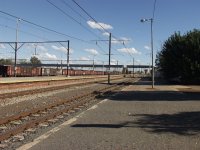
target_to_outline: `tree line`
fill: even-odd
[[[18,63],[23,64],[33,64],[31,65],[39,64],[43,64],[41,62],[37,57],[33,56],[32,56],[29,61],[27,61],[23,60]],[[14,63],[12,59],[0,59],[0,65],[13,65]]]
[[[180,83],[191,84],[200,84],[200,30],[195,29],[191,31],[190,31],[185,34],[181,35],[180,32],[176,32],[167,39],[164,43],[162,47],[160,52],[157,53],[156,60],[156,64],[158,68],[158,69],[167,80],[174,80],[182,82]]]

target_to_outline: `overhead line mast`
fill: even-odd
[[[55,42],[62,44],[60,45],[64,45],[61,43],[66,42],[68,43],[67,52],[67,63],[69,63],[69,40],[65,41],[52,41],[36,42],[18,42],[18,35],[17,31],[18,32],[17,30],[18,28],[16,30],[16,41],[14,42],[0,42],[0,44],[8,44],[13,48],[15,52],[14,67],[14,75],[16,78],[17,74],[16,72],[17,68],[16,69],[17,65],[17,52],[24,44],[31,43],[37,43],[35,44],[40,43],[57,43]],[[15,47],[12,46],[12,44],[15,44]],[[22,44],[19,46],[18,48],[18,44]],[[18,22],[17,21],[17,25],[18,27]],[[67,71],[68,73],[68,69],[67,67]],[[68,66],[70,65],[68,64],[67,64]]]

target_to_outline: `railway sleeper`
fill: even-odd
[[[50,120],[56,118],[58,116],[63,115],[67,115],[72,112],[75,112],[76,108],[82,107],[86,105],[89,100],[83,100],[81,102],[68,107],[61,110],[57,110],[57,111],[42,117],[39,115],[40,117],[34,120],[30,120],[29,122],[22,124],[21,124],[16,127],[9,130],[5,132],[0,134],[0,141],[2,141],[9,138],[9,137],[13,136],[30,128],[32,128],[41,124],[41,123],[48,122],[48,120]],[[89,96],[90,95],[91,95],[91,92],[90,92],[74,98],[75,99],[80,99],[84,97],[84,98]],[[106,93],[106,95],[110,93],[110,91],[108,92],[106,91],[102,93],[105,95]],[[55,105],[50,105],[50,108],[53,107],[57,106],[57,104]],[[41,111],[41,109],[37,109],[39,110],[35,112]],[[95,94],[93,94],[92,93],[93,97],[95,97]],[[109,89],[108,88],[104,88],[103,92],[105,89]],[[45,108],[42,110],[47,109],[49,108]],[[35,115],[37,114],[33,114],[31,115]],[[110,88],[112,88],[111,86]],[[71,100],[72,102],[72,99]]]

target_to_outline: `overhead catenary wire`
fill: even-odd
[[[6,12],[0,11],[0,13],[7,15],[13,18],[18,19],[20,18],[20,20],[30,24],[41,28],[51,32],[57,33],[57,34],[66,36],[71,38],[74,39],[87,43],[91,44],[90,41],[86,41],[72,36],[64,34],[54,30],[48,28],[37,24],[24,19],[20,17],[18,17],[14,15],[10,14]],[[30,35],[40,37],[31,33],[26,32],[21,30],[19,30],[19,31]],[[15,28],[10,27],[6,25],[4,26],[5,25],[0,25],[6,27],[7,27],[11,29],[14,29],[15,31]],[[61,46],[65,47],[67,46],[63,46],[65,45],[59,43]],[[32,43],[34,43],[33,41]]]
[[[49,39],[45,38],[29,32],[24,31],[20,29],[18,29],[19,32],[30,35],[35,37],[42,38],[40,39],[51,41]],[[0,24],[0,26],[14,30],[17,30],[15,29],[17,28],[13,27],[6,25]],[[21,17],[18,17],[5,12],[2,13],[5,14],[11,17],[16,19],[17,17],[17,19]],[[11,21],[16,22],[14,20],[4,16],[0,16],[0,17],[11,20]],[[98,45],[97,45],[101,50],[102,51],[105,53],[106,53],[103,49],[103,48]],[[20,19],[23,20],[24,22],[29,24],[31,23],[24,21],[25,19]],[[64,44],[59,43],[61,46],[65,47],[67,46],[62,45]],[[47,30],[47,31],[52,32],[51,30]],[[87,43],[92,44],[91,42],[87,42]],[[35,24],[31,24],[31,25],[35,26]],[[46,30],[46,26],[45,28],[41,28],[44,29]],[[36,26],[40,28],[42,27],[38,26]]]
[[[57,43],[63,47],[65,48],[67,47],[63,44],[68,41],[52,41],[48,39],[34,34],[21,30],[18,29],[19,32],[30,35],[35,37],[40,38],[43,40],[46,40],[44,41],[37,41],[33,42],[35,41],[31,42],[26,41],[24,42],[19,42],[17,43],[24,44],[36,44],[51,43]],[[0,24],[0,26],[14,30],[17,30],[13,27],[11,27],[7,25]],[[16,42],[2,42],[1,40],[0,44],[13,44]]]
[[[47,27],[41,25],[30,21],[21,17],[16,16],[14,15],[0,10],[0,14],[1,13],[8,16],[12,18],[19,19],[24,22],[32,25],[45,30],[56,34],[64,36],[70,38],[80,41],[86,43],[91,44],[91,41],[87,41],[73,36],[63,33],[57,31],[53,29],[51,29]]]
[[[63,33],[57,31],[46,27],[32,22],[27,20],[23,18],[21,18],[6,12],[0,10],[0,13],[4,14],[11,17],[16,19],[20,19],[20,20],[35,26],[39,27],[48,31],[50,31],[57,34],[67,37],[73,39],[83,42],[87,43],[91,43],[90,42],[76,37]]]
[[[46,31],[52,32],[57,34],[66,36],[77,40],[91,44],[91,42],[80,39],[69,35],[67,35],[63,33],[61,33],[55,30],[51,29],[48,28],[38,24],[32,22],[17,16],[10,14],[6,12],[0,11],[0,13],[1,13],[10,17],[17,19],[19,19],[24,22],[40,28],[45,30]],[[37,42],[17,42],[20,43],[44,43],[49,41],[39,42],[35,41]],[[25,32],[21,30],[17,30],[20,32],[23,32],[27,34],[28,34],[32,35],[29,33]],[[63,44],[59,43],[61,45],[64,47],[65,47]],[[52,41],[55,42],[57,41]],[[14,27],[13,29],[15,29]],[[4,41],[3,43],[5,43]],[[14,41],[13,43],[15,43]]]
[[[74,0],[70,0],[77,5],[87,16],[88,14],[88,18],[89,17],[97,24],[103,29],[99,31],[103,32],[101,31],[104,30],[104,32],[110,33],[109,32],[111,31],[109,31],[102,26],[94,17],[91,17],[93,16],[89,14],[79,3]],[[113,36],[117,42],[118,39],[118,41],[122,41],[120,39],[116,37],[112,34],[112,38]],[[125,45],[123,43],[120,44]],[[118,52],[117,49],[116,51]]]
[[[78,21],[63,10],[59,7],[57,6],[52,2],[48,0],[46,0],[46,1],[57,9],[72,20],[76,23],[78,24],[86,30],[95,36],[99,39],[101,39],[101,37],[100,37],[93,32],[83,25]],[[97,45],[100,49],[102,51],[105,53],[106,53],[103,49],[103,48],[98,45]],[[70,8],[78,14],[82,16],[81,14],[76,11],[71,7]],[[63,0],[62,1],[66,4],[64,5],[70,6]],[[83,19],[87,21],[87,19],[85,18]]]
[[[126,48],[128,53],[130,57],[134,57],[133,56],[130,52],[128,48],[126,46],[124,42],[123,44],[125,48]]]
[[[93,16],[89,14],[83,7],[78,4],[79,3],[74,0],[71,1],[74,2],[83,12],[87,15],[97,24],[106,32],[108,33],[111,31],[109,31],[102,26],[94,17],[91,17]],[[119,38],[116,37],[112,34],[112,38],[113,37],[117,39]],[[101,29],[101,31],[102,31],[102,30]]]
[[[58,10],[64,14],[64,15],[68,17],[73,21],[78,24],[83,28],[89,32],[94,35],[98,38],[100,39],[100,37],[86,27],[82,24],[80,24],[82,23],[78,21],[73,17],[67,13],[62,9],[56,5],[52,2],[48,0],[46,0],[47,2],[53,6]]]
[[[42,29],[39,27],[37,27],[28,23],[25,22],[21,22],[21,25],[23,23],[23,25],[33,28],[37,30],[41,30],[40,31],[48,33],[48,32],[51,33],[53,32],[49,31],[48,31],[44,29]],[[44,40],[50,40],[46,38],[32,33],[30,32],[25,31],[20,29],[18,29],[19,32],[29,35],[40,38]],[[8,25],[2,24],[0,24],[0,26],[5,27],[3,28],[8,28],[12,30],[16,30],[16,27],[12,27]],[[16,18],[12,19],[8,17],[0,15],[0,17],[5,19],[8,20],[13,21],[11,22],[16,22],[16,19],[15,21]]]
[[[89,20],[85,18],[85,16],[84,18],[82,14],[77,11],[72,7],[64,0],[61,0],[64,4],[65,5],[67,6],[78,15],[85,21],[87,22]],[[101,32],[101,30],[99,28],[98,30]],[[97,38],[102,39],[100,37]]]
[[[34,37],[35,37],[45,40],[50,40],[46,38],[40,36],[26,31],[19,29],[18,30],[18,31],[25,34],[30,35]],[[6,25],[0,24],[1,27],[8,28],[12,30],[17,30],[15,29],[17,28]]]
[[[74,2],[83,12],[87,15],[96,23],[101,27],[104,31],[109,33],[109,31],[104,28],[101,24],[99,24],[97,20],[93,17],[81,6],[74,0],[71,1]]]
[[[72,7],[65,1],[64,0],[60,0],[64,5],[68,7],[78,15],[84,20],[87,21],[89,20],[84,17],[83,16],[82,14],[81,14]]]
[[[94,17],[91,16],[93,15],[91,15],[80,5],[74,0],[71,1],[74,2],[87,16],[88,14],[88,18],[89,17],[97,24],[102,28],[102,30],[99,29],[101,33],[103,29],[104,31],[105,32],[109,33],[109,31],[102,26]],[[122,41],[117,39],[119,38],[115,37],[112,33],[112,37],[114,37],[116,41],[119,40],[117,41]],[[122,54],[118,52],[120,51],[117,51],[115,48],[114,50],[116,51],[120,54]],[[103,40],[106,42],[108,42],[108,40]],[[122,55],[124,56],[123,53]]]
[[[26,41],[22,42],[17,42],[21,44],[23,43],[27,44],[25,43],[31,44],[35,44],[50,43],[58,43],[62,46],[65,47],[67,47],[63,45],[63,42],[67,42],[65,41],[52,41],[48,39],[34,34],[21,30],[18,29],[19,32],[30,35],[35,37],[40,38],[46,41],[36,41],[30,42]],[[0,24],[1,28],[2,27],[8,28],[14,30],[16,29],[13,27],[11,27],[6,25]],[[13,44],[16,42],[5,42],[1,41],[0,43],[3,44]]]

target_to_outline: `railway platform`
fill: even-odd
[[[68,76],[70,77],[64,76],[47,76],[29,77],[14,77],[0,78],[0,89],[4,90],[8,89],[29,87],[44,86],[51,86],[65,84],[71,84],[83,82],[93,81],[95,82],[99,80],[104,80],[108,77],[106,75],[102,75],[90,76],[84,75],[86,76]],[[113,75],[112,78],[114,79],[122,77],[123,76],[117,75]]]
[[[47,81],[52,81],[67,80],[79,79],[90,78],[96,78],[93,76],[68,76],[70,77],[62,76],[39,76],[37,77],[10,77],[0,78],[0,84],[5,84],[20,83],[36,82]]]
[[[199,126],[200,114],[199,110],[200,106],[200,92],[191,93],[187,93],[185,89],[191,89],[191,87],[185,86],[156,85],[154,90],[147,82],[140,82],[135,85],[129,85],[119,92],[113,92],[111,97],[100,102],[85,111],[82,112],[69,120],[38,137],[31,142],[21,146],[17,150],[24,150],[28,149],[33,150],[54,150],[58,149],[89,150],[149,150],[166,150],[170,149],[177,150],[181,149],[184,150],[193,150],[200,149],[200,130]]]

